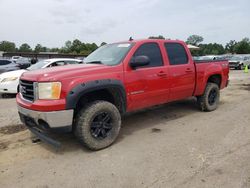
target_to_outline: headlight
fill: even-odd
[[[0,82],[5,82],[14,81],[18,79],[18,77],[8,77],[10,78],[5,78]]]
[[[38,83],[37,86],[37,98],[40,99],[58,99],[60,98],[61,90],[61,83],[59,82],[46,82],[42,83]]]

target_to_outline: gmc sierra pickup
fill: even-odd
[[[229,65],[227,61],[198,61],[194,62],[189,50],[184,42],[176,40],[134,40],[105,45],[96,50],[84,60],[85,64],[79,65],[72,65],[26,72],[20,77],[20,91],[16,96],[20,118],[25,125],[36,135],[42,140],[59,147],[60,143],[51,137],[48,133],[54,130],[63,129],[63,130],[72,131],[81,143],[91,150],[99,150],[109,146],[114,142],[118,135],[121,127],[121,116],[125,113],[157,105],[187,98],[193,96],[197,98],[197,101],[202,111],[212,111],[216,109],[219,103],[220,90],[227,86],[228,83]]]

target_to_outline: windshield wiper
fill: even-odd
[[[86,64],[103,64],[102,61],[89,61],[91,62],[86,62]]]

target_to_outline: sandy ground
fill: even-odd
[[[0,116],[1,126],[12,126],[17,125],[12,131],[6,128],[0,132],[0,187],[86,187],[189,187],[193,188],[208,187],[243,188],[250,187],[250,74],[245,74],[241,71],[231,71],[230,76],[231,82],[229,87],[222,91],[220,106],[216,111],[207,113],[198,111],[193,99],[186,100],[146,110],[124,117],[122,131],[117,141],[110,147],[104,150],[96,152],[91,152],[82,147],[71,135],[57,136],[63,145],[62,149],[56,150],[42,143],[31,143],[28,130],[23,130],[18,119],[15,104],[15,99],[0,99]]]

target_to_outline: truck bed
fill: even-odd
[[[206,85],[205,83],[207,82],[208,76],[207,76],[209,72],[214,72],[214,74],[222,75],[221,79],[221,83],[220,87],[221,89],[225,87],[226,87],[228,78],[229,70],[229,64],[227,60],[203,60],[199,61],[193,61],[195,62],[196,74],[196,85],[194,93],[195,96],[198,96],[203,94]]]

